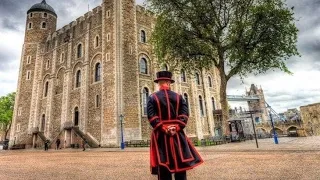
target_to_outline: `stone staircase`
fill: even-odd
[[[45,142],[46,140],[50,140],[49,139],[45,137],[44,132],[39,131],[39,128],[37,127],[33,127],[31,131],[32,131],[33,134],[35,134],[40,137],[43,142]]]
[[[51,142],[50,140],[49,146],[50,148],[52,144],[55,143],[58,138],[64,130],[61,130],[58,135],[54,138],[53,138]]]
[[[43,132],[38,132],[37,134],[41,139],[44,143],[47,139],[48,140],[45,136]]]
[[[89,146],[93,148],[98,148],[99,146],[99,144],[90,136],[82,132],[79,128],[80,127],[75,126],[77,127],[74,127],[72,128],[75,133],[81,137],[81,139],[86,140]]]

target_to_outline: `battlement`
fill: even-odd
[[[136,11],[144,14],[148,16],[154,16],[155,18],[155,13],[154,13],[146,8],[140,5],[136,5]]]
[[[94,8],[93,7],[92,11],[89,11],[82,16],[79,17],[75,20],[66,25],[59,29],[55,32],[53,32],[57,35],[60,35],[64,33],[74,27],[78,25],[82,22],[84,22],[91,18],[95,18],[95,17],[100,15],[98,14],[102,11],[102,7],[100,6],[98,6]]]

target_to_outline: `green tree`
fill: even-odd
[[[291,73],[284,62],[292,56],[299,55],[296,45],[298,29],[296,28],[293,10],[293,8],[288,8],[283,0],[147,0],[149,7],[157,16],[157,20],[152,37],[152,42],[155,54],[160,62],[169,61],[177,67],[186,69],[190,72],[195,69],[209,69],[214,67],[218,70],[220,78],[220,97],[222,109],[222,119],[224,123],[224,133],[228,133],[227,127],[228,111],[228,107],[226,95],[227,82],[233,77],[237,75],[243,79],[249,74],[255,74],[265,73],[269,70],[279,69],[287,73]]]
[[[4,125],[3,126],[3,130],[5,131],[5,140],[7,137],[7,135],[10,130],[11,126],[12,119],[13,117],[13,113],[15,97],[15,92],[11,93],[6,96],[4,96],[0,97],[0,124]]]

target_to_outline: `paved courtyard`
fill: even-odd
[[[274,144],[272,139],[267,139],[259,140],[259,149],[256,148],[255,141],[249,141],[216,146],[198,148],[205,162],[198,167],[188,172],[188,180],[238,179],[273,179],[290,180],[294,179],[309,180],[320,180],[320,137],[308,137],[306,138],[280,138],[278,146]],[[156,180],[157,178],[149,174],[149,157],[148,148],[126,148],[125,150],[100,148],[102,149],[90,149],[84,152],[80,149],[52,150],[46,152],[38,150],[0,151],[0,179],[6,180],[15,179],[94,179],[117,180]]]

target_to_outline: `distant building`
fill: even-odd
[[[296,108],[292,108],[294,109],[289,109],[285,112],[284,113],[285,120],[290,121],[297,121],[301,119],[300,116],[300,111]]]

